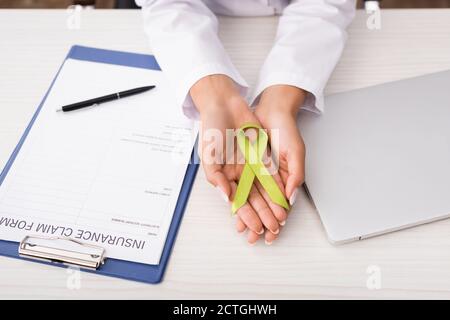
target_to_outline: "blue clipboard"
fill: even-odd
[[[193,151],[191,157],[183,182],[176,206],[171,225],[169,229],[165,245],[161,257],[159,265],[151,265],[115,259],[107,258],[104,264],[95,270],[82,269],[83,271],[120,278],[148,283],[157,283],[161,282],[178,230],[189,196],[195,177],[199,163],[196,152]],[[64,61],[68,59],[72,59],[111,64],[155,70],[161,70],[153,55],[149,55],[132,53],[99,49],[75,45],[70,50]],[[23,143],[26,139],[29,132],[64,64],[63,62],[43,99],[37,109],[19,142],[6,164],[0,175],[0,185],[2,184]],[[62,263],[38,261],[20,257],[18,253],[19,242],[0,240],[0,255],[63,267],[68,267]]]

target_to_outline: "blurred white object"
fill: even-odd
[[[380,6],[379,1],[375,1],[369,0],[370,1],[365,1],[364,4],[366,12],[372,12],[380,9]]]

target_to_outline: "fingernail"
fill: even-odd
[[[275,235],[279,233],[280,230],[278,229],[274,231],[271,230],[271,233],[275,234]]]
[[[216,188],[223,199],[226,203],[229,203],[229,199],[228,197],[222,189],[218,186],[216,186]]]
[[[298,193],[298,189],[295,189],[290,198],[289,197],[289,202],[291,206],[295,204],[294,203],[296,202],[296,200]]]
[[[238,230],[238,233],[242,233],[246,231],[247,229],[247,227],[241,231]]]
[[[271,243],[273,242],[265,240],[265,244],[269,246],[273,244]]]
[[[260,232],[257,232],[258,235],[262,235],[264,232],[264,228],[262,228]]]
[[[256,242],[252,243],[248,243],[249,245],[253,247],[254,246],[256,245]]]
[[[279,225],[283,226],[287,223],[286,222],[285,220],[278,223],[281,224]]]

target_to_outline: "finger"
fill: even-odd
[[[287,213],[285,209],[281,206],[273,202],[270,198],[268,194],[262,186],[259,181],[256,181],[255,185],[275,216],[280,224],[284,225],[285,221],[287,218]],[[275,172],[272,177],[273,177],[278,186],[283,192],[284,193],[285,188],[282,180],[280,175],[276,172]],[[272,162],[270,155],[267,160],[267,165],[271,166],[272,164],[271,160]]]
[[[276,240],[278,236],[277,234],[273,234],[272,232],[268,231],[266,231],[264,236],[266,245],[270,245]]]
[[[283,162],[284,159],[280,159],[278,162],[273,159],[271,151],[264,158],[264,163],[266,167],[268,167],[269,172],[272,176],[278,185],[279,189],[284,193],[285,188],[285,184],[283,178],[282,180],[281,174],[284,172],[281,169],[279,164],[277,166],[277,163]],[[285,172],[286,176],[288,175],[287,171],[286,173]]]
[[[288,198],[291,205],[295,202],[295,198],[297,194],[296,189],[303,183],[304,179],[305,155],[305,146],[296,126],[295,123],[291,123],[293,131],[298,137],[293,137],[298,143],[293,144],[296,146],[290,146],[285,153],[280,151],[280,136],[276,136],[274,141],[274,137],[270,134],[271,145],[271,149],[270,151],[275,157],[280,168],[285,170],[279,170],[285,186],[284,190],[287,198]],[[289,128],[287,128],[288,132]]]
[[[262,223],[260,219],[252,207],[247,203],[236,211],[238,215],[246,226],[252,231],[253,231],[258,234],[263,234],[264,230]]]
[[[248,198],[248,201],[258,215],[261,221],[266,228],[275,234],[279,233],[279,224],[277,219],[272,211],[256,187],[253,185]]]
[[[247,236],[247,240],[250,245],[255,245],[259,238],[259,235],[256,233],[252,231],[249,231]]]
[[[272,176],[280,189],[284,194],[284,190],[283,192],[285,186],[283,182],[279,173],[277,171],[276,173],[272,175]]]
[[[247,228],[243,221],[238,217],[240,216],[237,216],[236,223],[236,228],[238,233],[243,233]]]
[[[217,188],[223,199],[228,203],[230,198],[231,192],[231,187],[229,181],[226,177],[222,171],[222,165],[204,165],[203,166],[206,178],[210,184]]]
[[[287,170],[284,170],[283,167],[280,166],[279,170],[278,171],[284,186],[286,185],[289,174]],[[286,169],[287,167],[287,162],[285,165]],[[280,162],[283,163],[283,160]],[[286,188],[282,189],[285,190],[285,189]]]
[[[237,213],[238,216],[247,227],[249,229],[253,231],[258,234],[260,234],[264,233],[264,230],[263,225],[260,219],[254,210],[248,202],[246,202],[242,207],[238,209],[236,213]],[[231,182],[232,193],[234,194],[237,186],[235,182]]]
[[[264,199],[267,204],[280,225],[284,225],[287,218],[287,211],[281,206],[273,202],[270,198],[268,194],[262,186],[259,182],[259,181],[255,184],[261,195]]]
[[[305,160],[304,148],[300,148],[299,150],[290,150],[287,155],[286,160],[287,158],[288,176],[286,182],[286,195],[288,198],[291,205],[293,205],[296,199],[297,193],[297,188],[303,183],[305,174],[304,173],[304,158]]]

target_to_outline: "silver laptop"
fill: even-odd
[[[325,99],[326,109],[323,115],[316,115],[306,111],[300,113],[299,127],[306,143],[306,187],[318,211],[331,243],[341,243],[357,240],[445,218],[450,217],[450,71],[447,71],[329,96]]]

